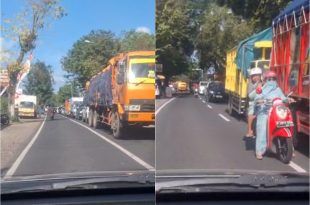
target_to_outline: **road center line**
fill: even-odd
[[[212,106],[208,104],[207,103],[207,107],[211,109],[212,109]]]
[[[207,102],[203,100],[202,102],[205,103]]]
[[[223,115],[221,114],[217,114],[226,121],[229,122],[230,120]]]
[[[162,109],[169,103],[172,102],[175,98],[171,98],[171,99],[167,101],[155,111],[155,117],[161,110]]]
[[[27,145],[10,168],[6,173],[3,179],[6,179],[12,177],[16,171],[18,167],[30,149],[32,145],[33,145],[35,141],[38,137],[45,123],[46,119],[46,117],[45,117],[41,125],[30,142]]]
[[[76,121],[69,118],[66,119],[68,119],[77,124],[78,124],[83,127],[87,129],[101,138],[115,147],[128,156],[147,169],[151,171],[155,170],[155,168],[137,156],[121,146],[113,141],[109,139],[103,135],[95,131],[89,127],[81,123]]]
[[[302,173],[306,173],[307,171],[303,169],[303,168],[291,161],[288,165],[297,171],[297,172]]]

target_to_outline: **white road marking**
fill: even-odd
[[[32,145],[33,145],[35,141],[38,137],[45,123],[46,119],[46,117],[45,117],[40,127],[37,131],[33,138],[32,139],[21,153],[13,164],[10,168],[6,173],[3,179],[6,179],[12,177],[16,171],[18,167],[30,149]]]
[[[202,102],[205,103],[207,102],[203,100]]]
[[[221,114],[217,114],[226,121],[229,122],[230,120],[223,115]]]
[[[81,123],[76,121],[69,118],[68,119],[77,124],[78,124],[83,127],[87,129],[101,138],[115,147],[128,156],[147,169],[154,172],[155,168],[146,162],[144,161],[140,158],[129,151],[113,141],[109,139],[103,135],[95,131],[89,127]]]
[[[155,117],[161,110],[162,109],[169,103],[172,102],[175,98],[171,98],[171,99],[167,101],[155,111]]]
[[[294,169],[298,172],[302,173],[306,173],[307,171],[298,165],[291,161],[288,165]]]
[[[208,104],[207,107],[211,109],[212,109],[212,106]]]

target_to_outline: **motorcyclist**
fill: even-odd
[[[257,92],[250,97],[254,97],[255,109],[254,113],[257,117],[256,124],[256,158],[260,160],[263,159],[263,156],[266,150],[267,144],[267,138],[266,134],[267,124],[268,112],[271,106],[272,105],[268,103],[264,103],[264,100],[271,101],[276,98],[281,98],[285,102],[294,102],[294,100],[286,97],[283,93],[281,89],[278,85],[276,79],[276,73],[272,71],[267,71],[264,76],[264,86],[258,86],[256,91]]]
[[[253,135],[252,124],[255,117],[254,114],[254,99],[253,97],[251,98],[250,96],[254,96],[254,94],[256,91],[256,87],[261,85],[262,70],[260,68],[256,67],[250,70],[250,79],[247,88],[247,92],[249,100],[248,107],[248,113],[247,111],[248,119],[248,130],[246,136],[247,137],[253,137]]]

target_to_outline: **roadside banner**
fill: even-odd
[[[25,78],[28,74],[30,70],[31,66],[31,61],[33,57],[31,52],[31,54],[30,53],[29,57],[25,62],[23,66],[23,68],[19,73],[17,78],[18,82],[16,87],[15,98],[15,99],[19,99],[18,98],[22,93],[22,89],[19,88],[21,83]]]

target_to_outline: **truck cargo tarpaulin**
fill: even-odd
[[[240,42],[237,49],[237,56],[235,60],[237,65],[237,68],[240,69],[244,76],[248,76],[247,69],[249,69],[250,65],[254,58],[254,46],[255,42],[260,41],[265,41],[263,40],[270,41],[272,40],[272,30],[271,28],[267,28],[269,29],[264,30],[259,33],[255,34],[248,38],[243,41]]]
[[[310,6],[309,0],[294,0],[296,1],[292,1],[284,10],[283,9],[280,13],[274,20],[273,18],[273,24],[278,23],[280,21],[285,20],[285,17],[289,17],[291,15],[297,14],[298,16],[298,12],[296,11],[300,11],[309,10],[309,6]]]
[[[90,83],[90,87],[88,93],[84,98],[84,103],[87,104],[91,104],[97,102],[101,105],[108,106],[112,105],[112,97],[111,78],[111,69],[105,71],[100,73],[92,79]],[[95,100],[98,99],[98,101]]]

